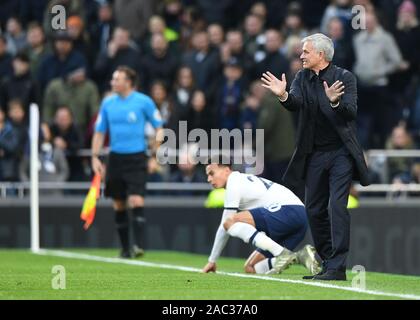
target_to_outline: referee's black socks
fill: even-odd
[[[144,207],[136,207],[132,209],[133,227],[135,244],[141,249],[145,248],[144,238],[145,240],[145,222],[146,222],[144,214]]]
[[[122,248],[124,253],[129,253],[130,249],[129,244],[129,224],[128,215],[126,210],[115,210],[115,220],[118,233],[121,242]]]

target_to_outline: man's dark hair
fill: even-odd
[[[23,51],[19,51],[13,58],[15,60],[19,60],[26,63],[30,63],[30,59],[27,53]]]
[[[59,110],[66,110],[70,115],[72,119],[74,119],[74,115],[73,112],[69,106],[65,104],[60,105],[57,109],[56,108],[55,114],[57,114]]]
[[[34,21],[32,21],[28,23],[27,28],[28,31],[32,29],[40,28],[43,32],[42,26],[38,23],[40,22]]]
[[[227,156],[222,154],[217,154],[219,155],[211,156],[209,160],[209,164],[216,164],[219,166],[223,167],[227,167],[230,169],[232,169],[233,162],[231,158]]]
[[[132,86],[132,87],[136,87],[137,83],[137,72],[133,69],[127,66],[119,66],[116,70],[116,71],[123,72],[126,76],[127,79],[131,82]]]
[[[59,30],[61,31],[57,31],[52,35],[54,43],[56,41],[67,41],[73,43],[73,40],[69,33],[66,31],[65,31]]]

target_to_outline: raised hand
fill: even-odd
[[[338,80],[331,85],[331,87],[328,87],[328,84],[324,81],[323,85],[324,85],[325,92],[328,98],[331,103],[337,103],[339,99],[344,93],[344,87],[343,82],[342,82]]]
[[[276,96],[281,97],[286,93],[286,84],[287,84],[285,75],[283,72],[281,80],[274,76],[271,72],[268,71],[262,74],[261,81],[263,82],[262,86],[266,88],[271,90]]]

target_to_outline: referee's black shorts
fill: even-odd
[[[108,158],[108,162],[106,168],[105,191],[105,196],[113,199],[124,200],[131,195],[137,195],[144,196],[145,192],[145,186],[147,178],[147,157],[144,152],[129,154],[120,154],[111,152]]]

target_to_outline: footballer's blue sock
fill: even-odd
[[[136,208],[132,208],[132,212],[134,237],[136,245],[140,248],[143,249],[145,248],[144,237],[145,239],[145,224],[146,220],[144,214],[144,207],[134,207]]]
[[[119,236],[123,251],[128,253],[129,249],[129,230],[128,215],[126,210],[115,210],[115,219],[117,231]]]

